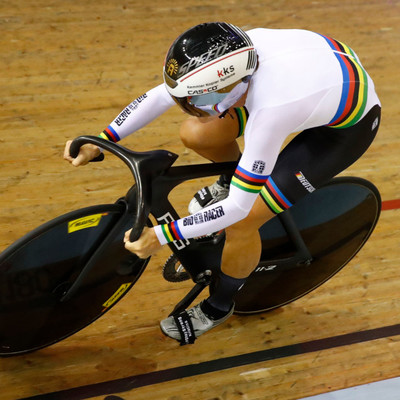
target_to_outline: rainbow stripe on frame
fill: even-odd
[[[320,34],[324,38],[334,52],[342,70],[343,80],[342,93],[338,109],[331,121],[326,125],[335,128],[346,128],[351,126],[358,122],[362,115],[366,107],[367,99],[368,82],[366,73],[361,65],[352,49],[344,44],[338,41]]]
[[[232,178],[231,183],[233,185],[244,191],[252,193],[259,193],[261,190],[264,184],[268,178],[268,176],[255,174],[244,169],[238,166]]]

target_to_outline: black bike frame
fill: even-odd
[[[97,137],[89,136],[81,136],[74,140],[70,152],[73,157],[77,155],[81,146],[86,143],[94,144],[114,154],[127,164],[135,179],[135,183],[125,197],[128,212],[135,210],[132,233],[130,239],[133,241],[140,237],[141,232],[150,214],[161,224],[168,223],[181,218],[168,199],[169,193],[177,186],[187,180],[202,178],[225,173],[230,173],[236,168],[237,162],[213,163],[170,167],[178,156],[173,153],[161,150],[138,153],[131,151],[116,144]],[[169,243],[171,250],[178,258],[196,284],[192,290],[177,306],[173,312],[183,309],[190,302],[210,283],[211,272],[219,268],[225,238],[223,234],[203,240],[186,239]],[[310,263],[312,258],[298,230],[289,213],[285,212],[278,216],[287,233],[291,239],[296,249],[294,256],[286,259],[272,261],[274,265],[278,265],[282,268],[291,268]],[[79,285],[80,278],[79,276],[75,284],[62,299],[65,300],[70,297]],[[81,273],[81,277],[87,273],[86,268],[90,268],[91,262]],[[272,263],[267,261],[262,263],[267,265]]]

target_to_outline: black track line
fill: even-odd
[[[314,352],[354,344],[400,335],[400,324],[356,332],[295,344],[244,354],[193,364],[148,373],[69,389],[18,399],[21,400],[83,400],[93,397],[126,392],[136,388],[204,374],[261,362]]]

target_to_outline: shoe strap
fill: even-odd
[[[186,311],[184,311],[179,314],[175,316],[174,317],[175,322],[181,337],[180,344],[182,346],[188,344],[193,344],[196,339],[192,322],[190,317]]]
[[[194,195],[195,198],[202,207],[203,207],[210,202],[213,198],[211,193],[208,187],[205,187],[201,189]]]

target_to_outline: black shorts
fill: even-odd
[[[340,129],[323,126],[305,130],[300,133],[283,149],[278,158],[275,167],[260,194],[267,206],[275,213],[279,213],[288,208],[305,195],[313,191],[350,166],[366,151],[374,139],[379,127],[381,111],[381,107],[376,105],[356,124],[348,128]]]

